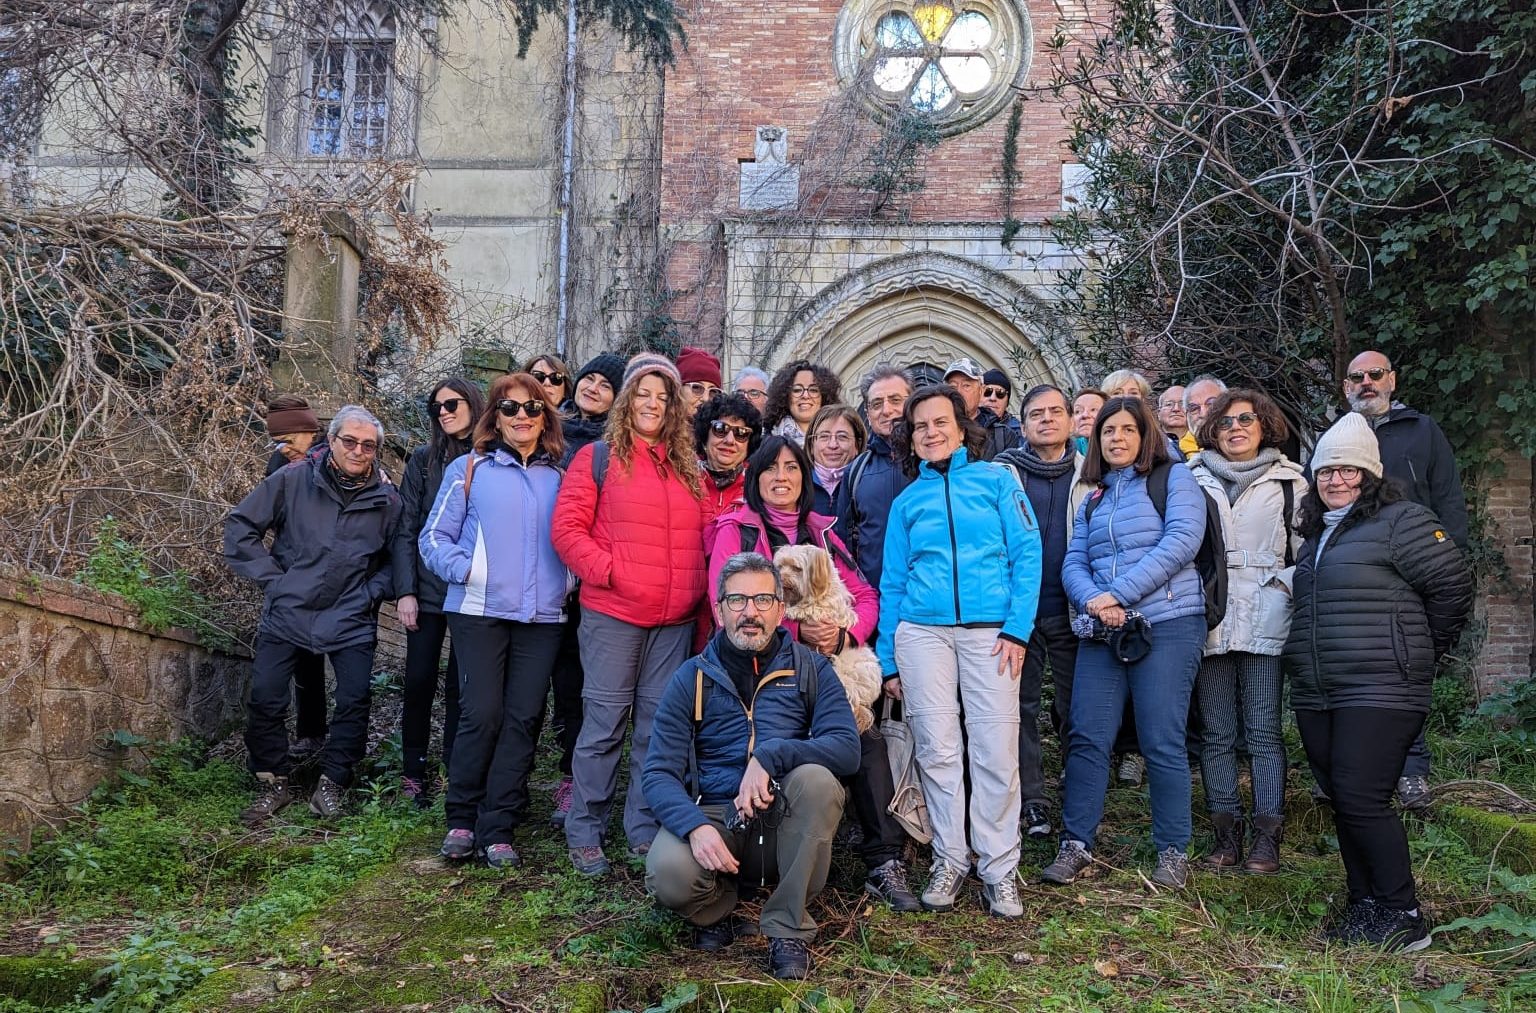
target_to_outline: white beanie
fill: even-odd
[[[1310,467],[1313,474],[1326,467],[1357,467],[1379,479],[1383,476],[1383,466],[1377,437],[1367,420],[1357,412],[1348,412],[1342,416],[1319,438],[1310,461]]]

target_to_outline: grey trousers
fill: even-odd
[[[845,792],[838,778],[823,766],[807,764],[793,769],[781,779],[786,807],[778,827],[761,829],[755,824],[739,831],[727,831],[723,825],[732,808],[728,805],[701,807],[742,867],[736,876],[707,871],[695,860],[689,843],[662,828],[647,857],[646,888],[661,906],[677,912],[695,926],[710,926],[729,916],[737,904],[739,882],[777,884],[761,908],[760,931],[769,938],[815,939],[817,924],[808,912],[809,902],[825,887],[831,864],[832,843],[844,806]]]
[[[584,678],[582,693],[583,719],[572,761],[573,794],[565,828],[569,848],[597,846],[607,826],[616,787],[626,728],[633,721],[630,755],[630,779],[624,809],[624,830],[631,848],[651,844],[659,826],[641,791],[640,776],[648,749],[654,715],[669,678],[690,654],[694,623],[652,628],[639,627],[588,608],[583,611],[578,637]]]
[[[1281,700],[1283,680],[1281,658],[1241,652],[1232,652],[1203,658],[1195,687],[1204,728],[1200,749],[1200,764],[1208,811],[1215,813],[1243,814],[1238,785],[1237,739],[1239,707],[1250,760],[1254,815],[1283,816],[1287,761],[1282,732]]]

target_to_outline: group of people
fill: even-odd
[[[1271,398],[1206,375],[1158,394],[1132,369],[1075,393],[1040,383],[1015,400],[1008,375],[961,357],[923,387],[898,366],[874,367],[851,398],[826,366],[799,359],[770,374],[748,366],[725,388],[718,359],[689,347],[675,357],[598,355],[575,373],[549,354],[489,386],[448,378],[428,393],[432,439],[412,454],[397,487],[377,463],[384,427],[361,406],[341,408],[324,431],[301,400],[274,401],[266,418],[276,451],[270,475],[228,516],[224,550],[232,568],[265,587],[245,741],[259,790],[244,818],[262,822],[293,801],[288,776],[297,751],[320,753],[312,810],[334,817],[365,750],[376,612],[392,599],[407,634],[402,791],[425,806],[434,787],[427,746],[445,636],[450,639],[444,725],[446,859],[518,865],[515,832],[530,819],[529,777],[547,710],[560,740],[562,778],[552,804],[575,870],[594,877],[609,872],[609,820],[629,739],[622,836],[655,898],[693,924],[697,947],[718,950],[749,928],[769,937],[772,974],[803,978],[816,928],[807,906],[826,883],[836,831],[850,801],[869,893],[899,911],[952,910],[974,872],[992,914],[1018,918],[1021,839],[1054,833],[1039,721],[1046,678],[1064,761],[1057,856],[1040,874],[1045,883],[1069,884],[1091,865],[1115,754],[1136,756],[1149,786],[1157,886],[1181,888],[1189,876],[1193,755],[1215,835],[1205,865],[1272,874],[1282,863],[1286,767],[1281,713],[1285,684],[1320,796],[1333,805],[1349,895],[1327,936],[1401,950],[1428,945],[1394,793],[1411,806],[1429,794],[1422,732],[1436,660],[1453,645],[1471,603],[1465,507],[1451,450],[1435,422],[1392,399],[1397,375],[1384,355],[1362,352],[1342,381],[1351,409],[1318,438],[1304,466],[1294,428]],[[881,725],[904,719],[932,839],[932,868],[919,895],[908,882],[909,843]],[[821,558],[828,578],[813,602],[792,565],[800,553]],[[756,927],[735,917],[739,899],[773,883]],[[881,686],[867,697],[851,673],[877,665]],[[335,672],[335,708],[327,726],[323,658]],[[1251,766],[1252,802],[1239,797],[1239,764]],[[297,702],[296,740],[285,729],[290,697]]]

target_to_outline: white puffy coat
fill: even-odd
[[[1227,554],[1228,578],[1227,608],[1223,621],[1209,633],[1204,652],[1206,656],[1234,652],[1280,656],[1288,635],[1291,615],[1290,581],[1294,567],[1285,566],[1284,484],[1289,483],[1293,491],[1293,510],[1298,508],[1308,485],[1300,466],[1283,457],[1272,465],[1240,495],[1236,503],[1230,503],[1223,483],[1200,461],[1210,451],[1201,451],[1188,461],[1195,478],[1218,506]],[[1299,552],[1303,539],[1296,531],[1294,515],[1289,526],[1293,556]]]

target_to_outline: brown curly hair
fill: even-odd
[[[841,381],[829,368],[806,359],[797,359],[787,364],[775,373],[768,388],[766,406],[763,415],[765,433],[770,431],[789,415],[790,390],[794,383],[795,376],[802,371],[811,372],[819,389],[822,406],[841,403]]]
[[[1235,402],[1246,401],[1251,404],[1261,426],[1260,449],[1268,447],[1282,447],[1289,436],[1290,428],[1283,414],[1276,403],[1264,393],[1250,389],[1236,389],[1223,392],[1214,401],[1195,437],[1200,447],[1217,452],[1220,431],[1219,422]]]
[[[665,446],[667,462],[695,497],[702,497],[698,459],[694,439],[692,423],[683,404],[680,386],[673,375],[659,368],[650,368],[637,372],[624,383],[609,412],[604,438],[609,445],[611,454],[627,470],[633,466],[633,442],[637,438],[632,423],[632,412],[639,381],[646,377],[658,377],[665,387],[667,402],[659,443]]]

